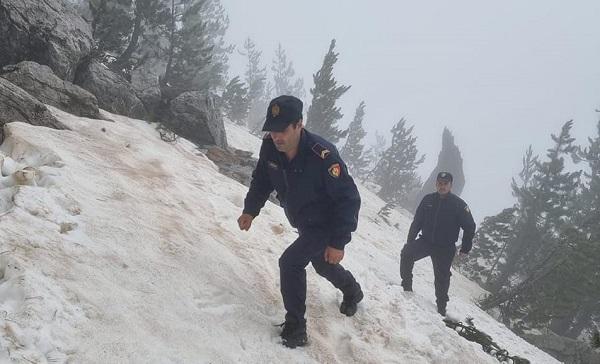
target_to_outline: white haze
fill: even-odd
[[[446,327],[435,310],[432,266],[426,259],[415,264],[415,294],[403,294],[399,284],[398,263],[400,243],[412,219],[405,211],[393,211],[387,224],[376,214],[385,203],[361,186],[362,203],[359,226],[343,261],[361,283],[366,295],[354,317],[348,318],[338,312],[342,294],[308,267],[307,317],[310,342],[306,348],[291,350],[280,344],[279,329],[272,325],[283,321],[284,311],[280,296],[278,258],[297,234],[285,221],[283,210],[268,201],[250,232],[241,232],[236,224],[248,188],[218,172],[218,168],[188,140],[180,139],[172,145],[161,140],[153,124],[103,112],[103,116],[111,121],[80,118],[50,107],[53,114],[72,130],[58,130],[21,123],[9,123],[4,129],[6,138],[0,148],[0,277],[0,362],[52,364],[77,363],[374,363],[498,363],[476,343],[468,342]],[[449,312],[456,317],[472,316],[478,328],[491,335],[499,346],[536,364],[558,363],[547,354],[524,341],[473,304],[483,290],[456,272],[450,292]],[[228,124],[229,142],[235,147],[256,151],[260,140],[240,128]]]
[[[486,2],[472,0],[415,2],[411,1],[308,1],[288,2],[268,0],[244,1],[222,0],[231,20],[227,38],[240,48],[245,37],[251,37],[263,52],[263,60],[269,68],[278,42],[282,43],[298,74],[303,77],[307,93],[304,104],[310,104],[309,88],[313,85],[312,74],[318,70],[332,38],[336,38],[340,58],[334,70],[338,82],[353,86],[342,98],[340,104],[345,115],[342,126],[349,123],[360,100],[366,100],[365,126],[372,141],[375,129],[389,137],[391,126],[404,116],[415,126],[419,150],[428,156],[420,171],[425,180],[437,162],[443,126],[450,127],[463,154],[467,183],[463,196],[470,204],[478,220],[511,205],[510,180],[520,171],[522,154],[531,143],[536,153],[543,154],[551,144],[550,133],[557,133],[564,122],[575,119],[573,133],[582,144],[594,133],[598,117],[594,110],[600,107],[600,30],[597,24],[600,2],[591,0],[572,2],[553,0]],[[232,57],[230,76],[244,73],[244,58],[236,53]]]

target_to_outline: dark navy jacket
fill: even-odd
[[[291,225],[301,232],[311,230],[322,232],[326,235],[327,245],[341,250],[351,239],[351,232],[356,231],[360,204],[360,197],[357,188],[344,163],[341,159],[335,146],[318,136],[303,129],[300,141],[298,153],[290,162],[284,153],[278,151],[269,135],[263,139],[257,166],[253,173],[250,189],[245,199],[244,212],[256,217],[274,189],[277,193],[277,197]]]
[[[459,229],[463,228],[463,234],[461,252],[468,253],[471,249],[476,226],[471,213],[466,203],[459,197],[451,193],[445,198],[440,198],[440,194],[436,192],[425,196],[418,207],[409,230],[408,241],[415,240],[420,230],[422,233],[421,239],[436,246],[444,247],[453,246],[458,239]]]

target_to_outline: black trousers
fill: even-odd
[[[325,232],[315,231],[301,231],[299,236],[284,252],[279,260],[281,292],[283,299],[284,306],[287,312],[285,321],[305,322],[306,300],[306,273],[305,268],[310,261],[317,273],[329,281],[346,295],[352,295],[359,287],[353,275],[339,264],[329,264],[324,259],[324,253],[327,246],[328,237]]]
[[[430,255],[434,271],[434,281],[436,300],[437,305],[445,308],[449,299],[448,295],[451,273],[450,269],[454,257],[456,253],[456,247],[453,245],[447,247],[443,246],[442,247],[436,246],[421,239],[406,243],[402,249],[400,263],[400,272],[403,286],[407,285],[412,287],[412,280],[413,276],[412,272],[415,262]]]

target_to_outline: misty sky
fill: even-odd
[[[281,41],[299,76],[303,77],[307,94],[304,99],[306,112],[311,99],[308,89],[313,86],[312,75],[319,69],[332,37],[337,40],[336,50],[341,54],[333,72],[338,82],[353,87],[339,100],[345,116],[341,126],[348,125],[360,100],[366,101],[365,129],[370,133],[369,143],[375,129],[389,137],[389,129],[403,116],[415,127],[419,150],[428,156],[419,173],[425,181],[437,161],[443,127],[449,126],[463,155],[467,183],[462,196],[471,206],[477,221],[514,203],[510,190],[510,179],[520,171],[522,154],[531,143],[535,152],[542,155],[551,144],[550,133],[557,133],[564,122],[575,119],[574,134],[580,143],[587,143],[586,138],[595,134],[600,106],[600,1],[591,0],[571,2],[551,0],[489,2],[485,1],[326,1],[222,0],[231,22],[226,39],[240,48],[245,38],[250,37],[263,52],[263,60],[269,70],[276,46]],[[230,76],[243,75],[246,60],[236,53],[232,56]]]

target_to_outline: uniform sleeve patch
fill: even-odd
[[[339,163],[334,163],[328,168],[328,172],[331,176],[338,179],[341,173],[341,167]]]
[[[320,144],[319,143],[315,143],[312,148],[313,152],[319,156],[320,158],[324,160],[325,159],[329,156],[331,152]]]

